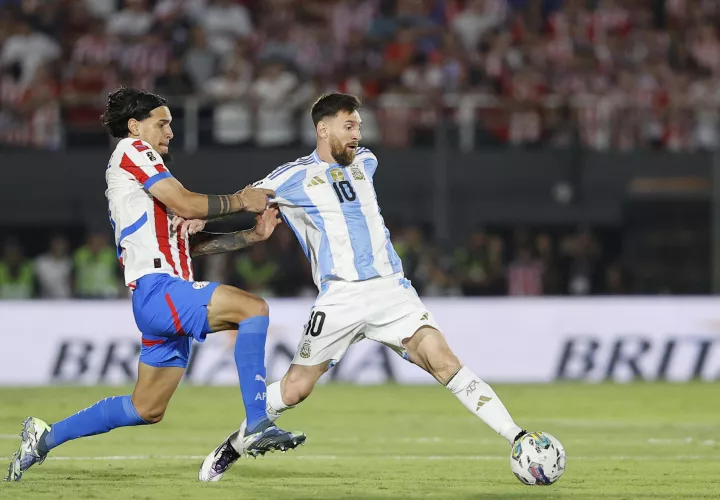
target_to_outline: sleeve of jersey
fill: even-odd
[[[138,140],[132,143],[131,147],[124,151],[120,164],[120,168],[128,173],[148,190],[156,183],[161,180],[172,176],[159,154],[146,143]]]
[[[378,161],[376,157],[369,149],[361,147],[358,152],[358,155],[362,155],[362,161],[363,161],[366,173],[372,178],[373,177],[378,166]]]
[[[293,204],[293,195],[296,191],[297,186],[301,184],[305,174],[304,170],[292,169],[287,170],[276,175],[277,170],[269,175],[265,178],[253,184],[253,187],[275,190],[276,197],[270,201],[282,205]]]

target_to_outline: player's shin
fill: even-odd
[[[266,375],[265,360],[265,345],[269,321],[268,316],[256,316],[241,322],[238,326],[238,335],[236,341],[234,354],[238,372],[243,401],[245,407],[247,419],[247,427],[250,432],[254,432],[261,424],[266,423],[268,419],[266,415],[266,395],[267,391],[265,379]]]
[[[523,430],[516,425],[502,402],[492,388],[485,382],[473,373],[466,367],[462,367],[447,384],[447,388],[461,401],[466,408],[479,417],[496,432],[505,438],[512,444],[515,437]]]
[[[52,425],[49,431],[39,443],[39,451],[44,454],[67,441],[74,439],[108,432],[115,428],[128,426],[145,425],[149,423],[140,417],[133,403],[130,395],[106,398],[98,402],[94,405]]]

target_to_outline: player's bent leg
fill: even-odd
[[[332,362],[328,361],[319,365],[307,366],[292,364],[281,380],[272,384],[267,387],[266,410],[268,419],[272,422],[276,420],[287,410],[294,408],[310,395],[320,377],[330,368]],[[212,482],[219,481],[227,471],[242,455],[245,451],[244,438],[247,426],[247,419],[241,425],[239,429],[225,439],[213,452],[208,455],[201,465],[198,475],[199,480],[205,482]],[[298,444],[303,444],[305,440],[305,435],[297,434]]]
[[[333,360],[340,360],[356,337],[364,327],[364,312],[357,308],[347,312],[339,309],[336,299],[332,298],[332,288],[315,302],[308,325],[313,323],[315,318],[322,317],[321,323],[315,323],[311,334],[306,328],[290,368],[281,381],[274,383],[267,387],[265,409],[268,420],[274,421],[287,410],[292,408],[309,396],[318,380],[331,366]],[[199,472],[199,480],[204,481],[218,481],[229,468],[243,453],[247,453],[245,441],[247,422],[243,422],[239,430],[228,437],[204,460]],[[302,443],[304,436],[297,434],[298,442]]]
[[[207,307],[208,323],[211,331],[237,329],[234,354],[242,396],[248,422],[248,432],[255,432],[260,427],[270,425],[265,413],[266,386],[265,346],[269,321],[269,307],[263,299],[245,291],[226,285],[220,285],[214,292]]]
[[[265,409],[266,388],[265,347],[269,318],[269,307],[263,299],[245,291],[226,285],[220,285],[214,292],[207,307],[208,323],[211,331],[237,329],[237,334],[234,351],[234,355],[239,378],[242,397],[246,412],[250,431],[256,431],[261,426],[268,424]]]
[[[138,381],[132,395],[109,397],[98,402],[92,406],[50,426],[39,418],[30,417],[24,421],[20,447],[14,455],[9,467],[6,481],[19,481],[25,471],[33,465],[42,463],[52,449],[70,440],[105,433],[119,427],[143,425],[157,423],[162,419],[170,399],[183,376],[184,368],[173,367],[165,368],[157,368],[139,362]]]
[[[243,446],[237,448],[242,452],[255,456],[262,455],[268,451],[293,449],[306,440],[302,433],[295,434],[276,428],[265,412],[267,388],[266,389],[265,346],[269,321],[269,307],[263,299],[252,294],[230,286],[220,285],[215,290],[207,307],[207,320],[209,328],[213,331],[223,330],[234,324],[238,331],[234,352],[244,406],[246,410],[247,424],[242,437]]]
[[[407,351],[409,360],[422,368],[435,377],[440,383],[444,385],[462,402],[465,407],[482,420],[511,444],[525,433],[523,429],[516,425],[503,403],[491,387],[466,367],[462,365],[450,348],[444,336],[437,329],[429,327],[422,327],[409,338],[403,340],[403,344]]]

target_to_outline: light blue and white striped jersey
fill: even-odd
[[[316,152],[279,167],[253,186],[274,190],[284,220],[294,232],[312,266],[314,282],[320,290],[323,283],[329,280],[361,281],[402,272],[402,264],[392,244],[379,207],[373,183],[373,177],[378,165],[377,158],[368,148],[359,147],[353,164],[346,167],[323,162]]]

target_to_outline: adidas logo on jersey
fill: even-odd
[[[305,186],[309,188],[311,187],[327,183],[325,181],[318,176],[314,176],[311,181]]]

